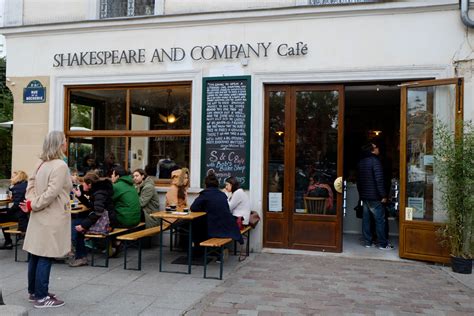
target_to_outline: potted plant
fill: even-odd
[[[442,237],[442,242],[449,247],[452,260],[452,268],[454,272],[472,274],[472,260],[474,256],[474,177],[474,127],[472,121],[460,121],[455,125],[459,135],[455,136],[455,132],[445,124],[438,120],[435,129],[434,170],[440,189],[442,206],[446,209],[446,224],[438,230]]]

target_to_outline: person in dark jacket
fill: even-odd
[[[194,212],[198,211],[207,213],[205,225],[197,225],[193,225],[193,229],[196,233],[195,243],[210,238],[231,238],[243,245],[243,239],[241,235],[235,219],[230,210],[226,194],[219,190],[218,187],[219,182],[215,175],[212,173],[205,178],[205,188],[194,201],[190,208]],[[207,237],[202,232],[202,226],[207,227]]]
[[[21,211],[19,204],[24,200],[28,182],[27,183],[28,175],[24,171],[18,170],[20,171],[14,171],[11,179],[10,180],[11,186],[10,184],[9,190],[11,193],[12,201],[13,205],[9,208],[5,208],[0,210],[0,223],[10,222],[14,221],[18,221],[18,229],[23,232],[26,232],[27,227],[29,218],[29,214]],[[0,247],[0,249],[12,249],[13,247],[11,236],[3,231],[5,241],[3,246]]]
[[[383,203],[387,203],[387,194],[384,185],[384,179],[383,168],[378,156],[380,154],[378,146],[372,142],[362,147],[362,158],[359,162],[358,169],[357,186],[360,198],[363,204],[363,217],[362,230],[364,239],[365,247],[371,247],[372,243],[372,233],[370,227],[371,212],[375,220],[375,228],[377,236],[379,249],[385,250],[389,250],[393,249],[386,237],[386,225],[385,210]]]
[[[110,180],[106,178],[100,178],[97,173],[92,171],[87,173],[84,177],[82,185],[77,189],[73,189],[73,192],[84,205],[89,208],[90,212],[85,218],[79,220],[74,227],[73,241],[76,247],[75,258],[76,259],[68,264],[73,267],[83,266],[88,264],[87,259],[87,250],[84,241],[84,235],[89,229],[102,215],[105,210],[109,213],[109,217],[113,217],[115,210],[114,204],[112,198],[114,193],[112,184]],[[89,194],[89,199],[83,194],[85,193]]]

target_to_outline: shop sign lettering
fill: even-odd
[[[309,49],[307,43],[300,41],[292,43],[283,43],[275,44],[271,42],[265,42],[238,44],[210,45],[197,45],[188,50],[188,51],[180,47],[162,48],[156,48],[152,50],[140,49],[91,51],[59,53],[53,55],[53,67],[58,68],[65,67],[88,66],[116,65],[123,64],[143,64],[148,63],[152,64],[170,62],[179,62],[189,58],[195,61],[230,60],[239,59],[262,58],[267,58],[273,52],[279,56],[287,58],[307,55]]]

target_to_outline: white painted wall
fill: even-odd
[[[1,0],[6,2],[6,14],[8,20],[5,26],[46,24],[48,23],[69,22],[99,19],[99,4],[100,0],[28,0]],[[188,14],[210,12],[249,11],[259,9],[285,8],[309,6],[310,0],[221,0],[217,1],[213,0],[155,0],[155,15],[163,15]],[[355,7],[359,8],[363,7],[370,8],[381,6],[389,7],[422,5],[458,4],[457,0],[400,0],[396,1],[381,1],[377,4],[334,5],[341,7]],[[315,6],[317,10],[326,11],[332,6]]]
[[[49,23],[68,22],[85,20],[87,16],[89,1],[81,0],[46,0],[48,1],[40,0],[23,0],[23,22],[25,25],[29,25]]]

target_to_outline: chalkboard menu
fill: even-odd
[[[209,171],[214,171],[221,185],[224,185],[225,179],[230,176],[235,176],[240,183],[242,188],[249,189],[250,130],[250,76],[240,76],[238,77],[211,77],[203,79],[203,108],[202,149],[201,174],[202,184]]]

